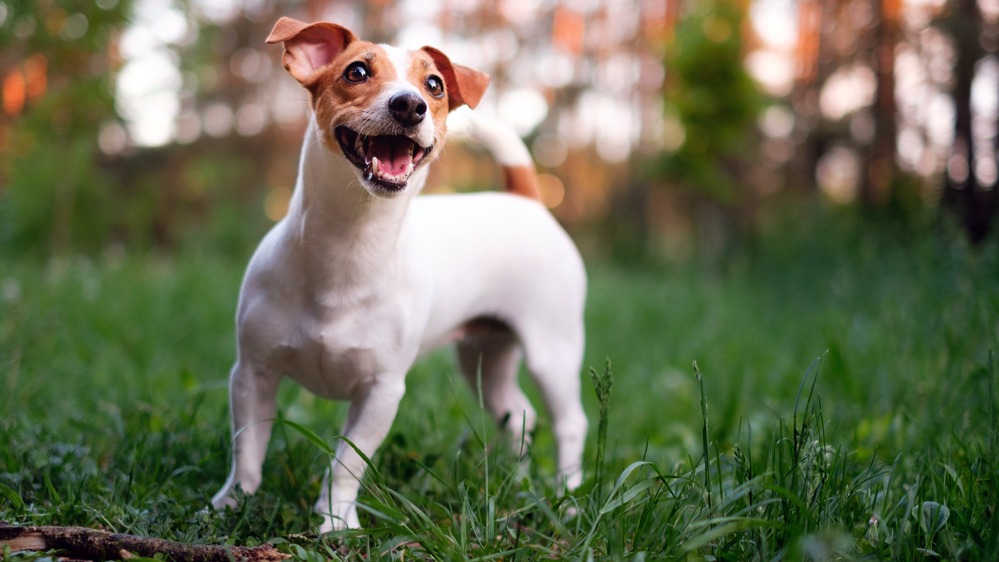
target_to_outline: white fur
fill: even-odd
[[[515,445],[525,442],[534,426],[535,412],[517,383],[517,365],[523,356],[550,413],[558,450],[558,475],[571,490],[581,482],[580,466],[587,423],[580,401],[580,372],[584,342],[583,319],[586,283],[584,266],[574,244],[549,213],[536,200],[500,193],[414,197],[426,181],[427,165],[415,171],[404,192],[393,197],[376,197],[352,165],[322,145],[313,115],[303,146],[299,174],[288,215],[265,236],[248,266],[238,305],[238,358],[231,372],[230,391],[234,438],[232,471],[212,502],[217,507],[233,505],[236,486],[252,493],[261,482],[261,468],[275,412],[275,392],[282,376],[289,376],[319,396],[351,401],[344,436],[370,458],[389,431],[405,389],[407,372],[417,357],[442,344],[457,340],[459,365],[473,384],[480,369],[485,402],[497,419],[506,420]],[[350,445],[340,442],[315,509],[325,518],[320,531],[360,526],[355,503],[365,464]],[[480,317],[501,320],[510,331],[480,330],[467,323]]]
[[[462,121],[459,126],[475,141],[487,147],[501,166],[533,166],[533,160],[526,146],[514,130],[502,124],[497,117],[470,110],[464,108],[455,112],[449,122]]]
[[[381,95],[373,101],[372,107],[377,108],[385,107],[390,99],[399,93],[410,92],[420,96],[421,92],[418,86],[406,81],[408,70],[412,63],[412,56],[407,50],[384,44],[379,45],[392,64],[396,74],[396,79],[387,83]],[[430,146],[434,139],[434,124],[432,119],[428,118],[420,124],[417,141],[423,146]]]

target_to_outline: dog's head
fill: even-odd
[[[372,194],[388,197],[405,191],[414,171],[429,164],[441,151],[445,139],[447,113],[461,105],[476,106],[484,94],[490,78],[486,74],[451,62],[447,56],[431,46],[412,51],[360,40],[349,30],[333,23],[319,22],[308,24],[284,16],[276,24],[266,43],[284,42],[283,65],[290,74],[310,92],[311,103],[324,145],[330,150],[343,156],[357,171],[363,186]]]

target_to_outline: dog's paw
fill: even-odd
[[[575,504],[566,504],[562,511],[562,516],[561,518],[563,522],[569,522],[577,518],[580,512],[578,506]]]
[[[327,516],[323,516],[323,523],[319,527],[318,531],[319,535],[323,535],[334,531],[343,529],[338,529],[334,523],[333,519]]]
[[[319,528],[319,534],[322,535],[327,533],[349,529],[358,529],[361,527],[355,505],[351,503],[349,506],[343,509],[335,510],[339,512],[332,515],[325,513],[321,513],[323,521]]]
[[[237,504],[237,500],[233,496],[231,491],[227,488],[223,488],[212,498],[211,503],[212,507],[217,510],[222,510],[227,507],[231,508],[235,508]]]

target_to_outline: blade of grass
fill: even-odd
[[[707,502],[708,510],[711,511],[712,507],[712,498],[710,478],[710,458],[708,440],[709,431],[708,424],[708,414],[706,396],[704,388],[703,377],[696,361],[692,364],[695,376],[699,385],[700,397],[700,405],[702,416],[702,447],[705,470],[704,475],[704,483],[707,496]]]
[[[599,374],[594,368],[590,368],[591,379],[599,404],[599,416],[596,453],[594,487],[595,499],[599,505],[601,501],[602,488],[605,468],[605,458],[609,413],[610,395],[614,380],[610,358],[606,358],[603,374]]]

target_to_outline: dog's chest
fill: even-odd
[[[286,315],[283,329],[274,330],[264,327],[260,335],[268,342],[259,347],[266,349],[266,362],[275,370],[291,378],[315,394],[332,399],[350,399],[360,390],[380,377],[397,376],[400,360],[413,354],[409,350],[413,346],[397,311],[385,306],[364,306],[346,309],[311,311],[301,310],[298,314]],[[265,320],[263,314],[255,324],[259,327],[275,325]]]

